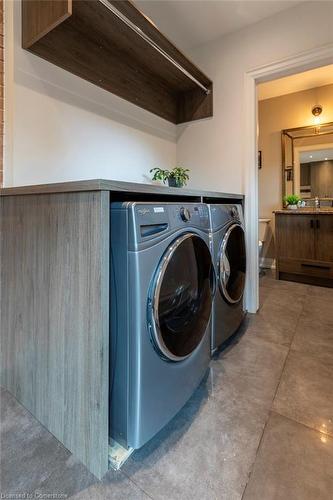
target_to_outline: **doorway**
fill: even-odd
[[[331,64],[333,59],[333,44],[319,49],[309,51],[263,67],[258,68],[245,74],[244,79],[244,143],[243,147],[244,153],[245,188],[246,196],[245,207],[246,211],[247,239],[248,266],[245,296],[248,312],[256,312],[259,307],[259,233],[258,229],[259,215],[259,186],[258,153],[259,149],[258,136],[258,84],[274,80]]]

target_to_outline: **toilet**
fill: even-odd
[[[263,266],[262,266],[264,258],[263,255],[263,249],[265,241],[267,241],[269,233],[269,225],[271,221],[271,219],[267,218],[259,218],[259,266],[260,270],[261,270]]]

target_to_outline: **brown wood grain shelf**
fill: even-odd
[[[213,104],[212,81],[164,36],[152,22],[128,0],[94,0],[22,0],[22,44],[24,48],[50,62],[92,83],[165,119],[176,124],[209,117],[213,115]],[[209,95],[177,67],[122,21],[104,5],[105,1],[118,10],[185,70],[210,91]]]

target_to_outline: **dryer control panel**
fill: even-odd
[[[244,223],[242,206],[237,204],[209,204],[211,230],[217,230],[222,227],[233,222],[238,222],[242,224]]]

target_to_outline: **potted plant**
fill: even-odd
[[[164,170],[156,167],[150,170],[150,174],[154,172],[152,179],[154,181],[158,180],[163,182],[165,184],[167,180],[170,187],[184,187],[189,179],[189,175],[188,174],[189,170],[179,166],[174,168],[171,170]]]
[[[288,209],[297,209],[298,207],[298,205],[301,200],[301,198],[297,195],[293,194],[291,195],[285,196],[284,201],[287,206]]]

